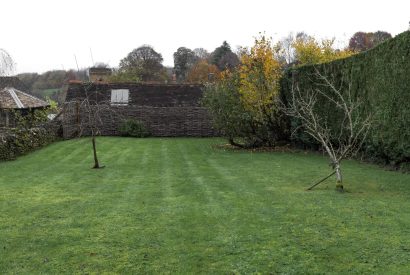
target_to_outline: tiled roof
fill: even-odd
[[[46,102],[33,96],[16,89],[12,87],[6,87],[0,91],[0,108],[7,109],[22,109],[33,108],[46,107],[50,105]]]

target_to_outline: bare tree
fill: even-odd
[[[112,120],[115,112],[108,101],[99,100],[99,96],[100,92],[98,90],[94,90],[94,85],[91,82],[83,84],[85,95],[79,100],[75,100],[71,102],[66,102],[67,105],[75,108],[66,108],[65,116],[70,117],[76,117],[75,121],[73,121],[77,128],[76,132],[78,137],[86,136],[90,136],[92,144],[94,164],[93,169],[104,168],[100,164],[98,157],[97,150],[96,137],[101,135],[101,128],[103,125],[103,116],[109,116]],[[68,118],[65,123],[70,123]],[[69,126],[73,128],[73,125]]]
[[[289,33],[288,36],[285,37],[278,42],[277,46],[279,50],[278,54],[279,60],[281,60],[284,64],[288,65],[294,63],[295,61],[295,51],[293,45],[296,39],[293,33]]]
[[[359,96],[352,96],[352,86],[351,77],[346,81],[342,79],[340,87],[338,87],[316,69],[313,77],[317,80],[315,88],[307,90],[301,90],[294,77],[293,79],[290,102],[285,108],[285,112],[289,115],[299,120],[304,131],[322,146],[330,158],[333,171],[326,179],[336,173],[336,189],[343,192],[343,180],[341,166],[341,161],[347,157],[355,155],[362,145],[369,131],[371,124],[371,114],[363,107]],[[323,112],[320,112],[320,106],[324,101],[329,105],[330,109],[338,114],[335,116],[324,117]],[[324,180],[324,179],[307,189],[310,190]]]
[[[0,76],[6,76],[12,74],[14,71],[15,64],[12,58],[9,53],[5,50],[0,48]]]
[[[101,168],[98,158],[96,144],[96,136],[101,134],[99,127],[102,123],[100,115],[101,109],[99,104],[91,104],[88,94],[80,104],[80,109],[84,110],[86,114],[86,119],[83,119],[80,128],[81,130],[78,136],[82,136],[83,131],[87,126],[91,132],[91,138],[93,149],[94,166],[92,167],[95,169]]]
[[[297,58],[295,48],[295,43],[298,41],[307,41],[311,36],[304,32],[298,32],[295,34],[291,31],[287,36],[283,38],[279,41],[278,42],[276,46],[277,48],[277,56],[280,61],[285,64],[286,68],[293,65],[297,63]]]
[[[207,60],[209,59],[211,54],[205,49],[203,48],[195,48],[193,51],[195,55],[198,58],[196,59],[203,60]]]

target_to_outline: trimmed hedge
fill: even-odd
[[[345,59],[338,60],[328,63],[311,66],[305,66],[287,71],[282,81],[282,95],[289,100],[292,78],[293,76],[301,90],[314,89],[318,84],[315,74],[316,69],[335,84],[346,88],[349,82],[351,83],[353,96],[359,97],[363,103],[362,108],[369,108],[374,120],[370,134],[363,149],[363,153],[367,158],[408,170],[410,159],[410,32],[406,31],[370,50]],[[316,146],[313,141],[301,133],[295,137],[295,141],[306,146]],[[320,109],[324,116],[335,115],[334,111],[323,104]],[[298,121],[292,121],[293,128]]]
[[[61,125],[58,123],[49,123],[49,124],[38,127],[25,130],[21,130],[13,129],[6,132],[0,135],[0,161],[4,161],[16,159],[18,156],[26,154],[36,149],[40,148],[53,142],[58,139],[61,135]]]

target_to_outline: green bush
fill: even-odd
[[[370,50],[347,58],[328,63],[301,67],[288,71],[282,81],[281,87],[283,96],[289,100],[292,79],[294,78],[301,90],[313,89],[318,88],[318,83],[314,77],[316,69],[330,80],[338,87],[350,84],[352,96],[359,98],[363,102],[361,109],[367,108],[373,115],[373,121],[370,134],[363,147],[363,155],[369,159],[393,166],[405,168],[410,160],[410,129],[409,125],[410,119],[410,32],[405,32],[389,40]],[[308,146],[314,146],[314,142],[299,133],[295,138],[295,142]],[[338,115],[324,102],[320,107],[324,117]],[[292,121],[291,125],[296,126],[298,122]],[[322,85],[320,89],[326,89]]]
[[[120,127],[120,132],[122,136],[136,137],[141,138],[149,136],[150,134],[149,132],[145,126],[141,121],[130,119],[126,119],[128,120],[124,120]]]
[[[202,101],[202,105],[206,107],[209,111],[213,120],[214,127],[233,145],[243,147],[275,146],[280,141],[287,138],[286,130],[287,126],[283,116],[276,112],[272,115],[276,117],[271,117],[265,116],[263,120],[257,118],[250,112],[245,109],[240,98],[238,76],[235,72],[232,75],[221,80],[216,83],[206,85]]]
[[[27,153],[51,143],[57,140],[62,134],[61,122],[59,120],[49,121],[47,117],[48,114],[56,111],[57,109],[56,105],[52,104],[52,106],[46,109],[31,111],[25,114],[18,111],[12,112],[13,122],[15,127],[13,128],[2,129],[2,133],[0,133],[0,161],[5,160],[12,160],[19,156]]]

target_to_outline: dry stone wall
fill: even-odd
[[[97,108],[97,105],[104,105],[104,111],[100,111],[100,116],[101,122],[98,126],[101,135],[111,136],[120,135],[119,129],[124,120],[129,119],[133,119],[141,121],[150,132],[152,136],[161,137],[206,137],[217,136],[218,133],[213,128],[210,116],[206,108],[200,107],[199,101],[202,96],[201,86],[197,85],[169,85],[137,84],[96,84],[87,90],[88,99],[94,100],[95,105],[90,108]],[[72,138],[81,135],[89,135],[90,131],[87,125],[88,114],[89,110],[81,107],[81,102],[85,97],[84,85],[81,84],[71,85],[68,91],[66,102],[64,106],[63,131],[64,138]],[[109,101],[111,89],[129,89],[129,95],[130,101],[128,105],[122,106],[110,105]]]

